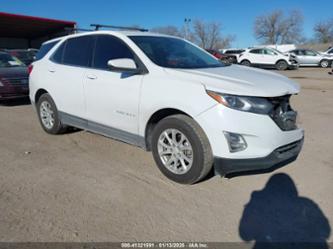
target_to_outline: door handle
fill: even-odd
[[[97,76],[95,75],[90,74],[86,76],[87,78],[92,80],[97,79]]]
[[[56,70],[52,69],[48,69],[48,71],[52,73],[56,72]]]

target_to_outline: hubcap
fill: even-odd
[[[175,174],[184,174],[188,172],[192,166],[193,162],[193,152],[192,147],[187,137],[183,133],[176,129],[168,129],[163,131],[159,137],[158,142],[158,152],[161,160],[164,166],[170,171]]]
[[[324,68],[328,67],[328,62],[327,61],[323,61],[321,64],[322,67]]]
[[[42,123],[46,129],[52,129],[54,125],[55,121],[54,116],[54,112],[52,109],[51,104],[47,101],[43,101],[40,106],[40,115]]]
[[[284,62],[280,62],[278,65],[278,67],[281,71],[282,70],[286,68],[286,64]]]

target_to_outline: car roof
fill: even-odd
[[[72,34],[56,38],[49,40],[43,43],[44,44],[52,43],[53,42],[71,38],[82,36],[86,36],[100,34],[106,34],[118,36],[128,36],[126,37],[133,36],[143,36],[162,37],[166,37],[182,39],[184,38],[174,36],[156,33],[151,32],[133,31],[113,31],[103,30],[99,30],[100,31],[79,32],[81,33]]]

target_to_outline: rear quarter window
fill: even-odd
[[[55,42],[50,42],[42,45],[38,52],[37,53],[35,57],[35,61],[42,59],[59,41],[53,41]]]

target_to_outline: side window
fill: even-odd
[[[328,51],[329,54],[333,54],[333,48]]]
[[[304,56],[305,54],[304,50],[298,50],[298,51],[297,55]]]
[[[262,50],[260,49],[254,49],[250,51],[250,53],[257,54],[261,54],[262,52]]]
[[[59,41],[53,41],[55,42],[50,42],[42,45],[38,52],[37,53],[35,57],[35,61],[42,59]]]
[[[290,52],[296,55],[301,55],[299,51],[300,50],[293,50]]]
[[[269,49],[264,49],[263,52],[264,50],[264,54],[269,55],[276,55],[275,52]]]
[[[89,36],[82,36],[80,37],[72,38],[67,40],[64,53],[63,56],[62,63],[69,65],[79,66],[83,66],[85,67],[90,65],[92,55],[93,45],[93,37]]]
[[[119,39],[109,35],[100,35],[102,36],[97,36],[97,38],[93,63],[93,67],[99,69],[108,69],[107,62],[112,59],[129,58],[134,60],[134,56],[130,49],[125,45],[125,43],[120,40]]]
[[[316,56],[316,53],[310,50],[305,50],[304,53],[305,51],[305,55],[310,56]]]
[[[52,54],[51,60],[57,63],[62,63],[63,59],[64,49],[66,45],[67,41],[63,43],[57,48],[57,49],[53,55]]]

